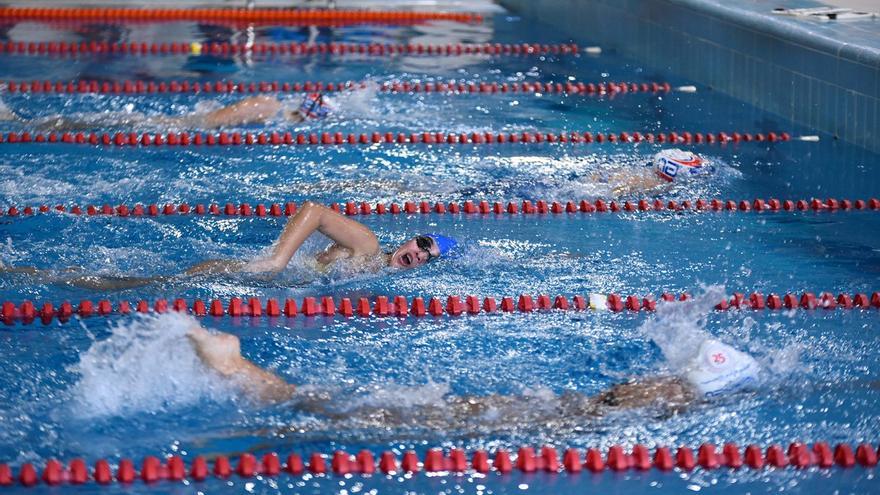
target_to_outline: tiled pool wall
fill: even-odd
[[[829,26],[812,21],[795,21],[748,9],[776,7],[772,3],[732,2],[733,7],[706,0],[499,0],[503,5],[519,15],[554,25],[578,42],[601,45],[606,52],[617,52],[644,63],[645,67],[670,71],[813,129],[829,133],[846,141],[875,152],[880,151],[880,49],[874,47],[880,39],[880,29],[874,28],[874,39],[862,38],[854,25]],[[846,43],[843,39],[861,38],[866,44]],[[862,25],[867,33],[877,23]],[[835,37],[838,28],[843,36]]]

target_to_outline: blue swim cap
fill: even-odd
[[[440,234],[432,233],[427,234],[423,234],[423,236],[429,237],[434,240],[439,250],[441,257],[446,255],[458,245],[458,243],[455,239]]]

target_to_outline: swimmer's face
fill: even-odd
[[[289,122],[296,123],[300,123],[304,121],[304,118],[301,113],[297,110],[285,110],[284,115],[285,120]]]
[[[419,236],[405,242],[393,252],[390,259],[389,266],[396,268],[407,269],[414,268],[423,265],[432,259],[440,256],[439,248],[431,237],[423,236]]]

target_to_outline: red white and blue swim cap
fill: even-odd
[[[655,154],[652,160],[653,166],[658,176],[667,181],[671,182],[677,180],[687,179],[697,175],[705,174],[711,171],[710,167],[705,166],[702,158],[694,153],[677,149],[668,149]]]
[[[327,117],[329,113],[329,108],[323,95],[319,93],[310,93],[303,98],[298,111],[306,118],[319,119]]]

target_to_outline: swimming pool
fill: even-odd
[[[592,175],[641,166],[666,145],[643,143],[368,144],[353,146],[117,146],[7,142],[0,146],[0,193],[5,210],[0,261],[52,270],[48,275],[4,274],[0,280],[1,300],[34,304],[106,300],[136,302],[250,299],[303,302],[308,297],[375,301],[376,296],[433,297],[501,297],[610,294],[646,296],[686,292],[698,298],[682,311],[521,311],[397,318],[376,316],[204,317],[205,325],[239,335],[245,355],[306,389],[330,393],[333,414],[314,414],[290,404],[266,407],[248,403],[200,367],[178,324],[115,315],[27,324],[17,319],[2,328],[0,459],[17,469],[29,461],[41,469],[47,459],[109,459],[115,471],[122,458],[181,455],[189,466],[197,456],[279,453],[302,455],[343,451],[393,451],[399,464],[410,449],[423,461],[429,448],[498,451],[547,445],[606,451],[613,445],[657,447],[788,444],[794,441],[877,445],[876,309],[712,310],[724,293],[872,293],[877,291],[879,218],[876,210],[696,211],[697,199],[752,200],[870,199],[878,192],[877,156],[821,135],[820,142],[752,142],[680,145],[706,156],[719,170],[709,179],[647,197],[695,204],[686,210],[522,214],[522,202],[638,201],[643,195],[616,197]],[[216,56],[4,56],[0,79],[17,81],[87,79],[106,81],[373,81],[365,90],[330,95],[337,109],[328,120],[294,127],[252,126],[226,132],[355,133],[587,132],[714,132],[816,134],[701,87],[695,92],[630,92],[607,95],[386,93],[375,86],[387,81],[523,82],[668,82],[672,88],[691,83],[672,74],[646,72],[638,62],[603,53],[530,56]],[[357,215],[389,247],[421,232],[443,231],[463,241],[460,255],[410,272],[349,275],[344,266],[322,273],[298,255],[276,281],[237,276],[180,279],[126,291],[93,291],[71,286],[65,266],[105,275],[161,275],[175,273],[208,258],[253,258],[275,239],[286,217],[181,213],[179,205],[273,204],[305,202],[371,204],[371,215]],[[337,475],[267,476],[175,484],[173,490],[286,492],[517,492],[576,493],[584,490],[814,492],[830,485],[856,493],[874,490],[874,469],[708,469],[567,475],[540,473]],[[564,417],[548,423],[538,412],[555,406],[558,394],[571,389],[590,395],[628,378],[676,371],[657,343],[684,340],[704,330],[754,355],[767,370],[759,392],[728,396],[674,415],[650,409],[579,421]],[[70,27],[20,23],[6,30],[13,41],[87,39],[118,41],[306,41],[360,43],[567,43],[549,28],[498,11],[477,25],[440,22],[403,26],[354,25],[316,32],[274,25],[243,31],[194,23],[175,23],[160,37],[151,25]],[[172,114],[238,100],[238,94],[39,94],[5,91],[2,102],[27,119],[63,114],[135,111]],[[447,395],[520,394],[523,402],[489,416],[427,420],[416,412]],[[375,204],[481,202],[518,204],[518,214],[375,214]],[[174,215],[88,215],[87,205],[173,204]],[[391,425],[351,413],[362,405],[391,409],[400,421]],[[95,128],[100,133],[169,131],[136,123]],[[152,491],[170,486],[135,483],[130,488],[87,486],[86,491]],[[30,129],[19,122],[0,122],[3,135]],[[8,206],[33,207],[39,214],[9,216]],[[56,204],[82,207],[81,215],[53,211]],[[307,251],[319,251],[327,240],[310,239]]]

